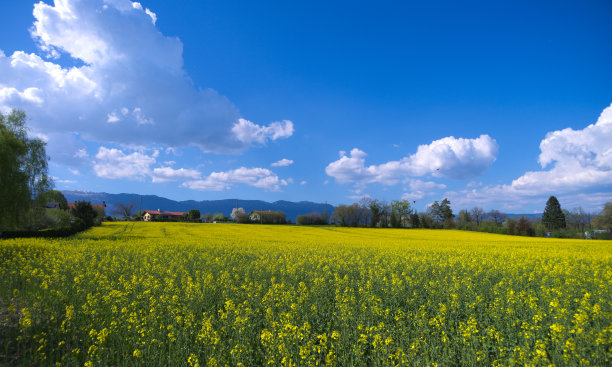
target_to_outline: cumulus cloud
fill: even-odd
[[[150,174],[150,166],[156,162],[155,158],[140,152],[135,152],[130,154],[126,154],[121,150],[113,148],[100,147],[98,152],[95,157],[96,160],[93,167],[95,172],[98,177],[113,179],[125,178],[135,180],[141,180]]]
[[[507,208],[519,207],[536,197],[546,197],[550,195],[566,195],[569,199],[572,194],[590,192],[592,197],[605,197],[612,200],[612,105],[604,109],[596,123],[579,130],[568,128],[548,133],[539,145],[541,151],[538,160],[543,170],[527,172],[510,183],[505,185],[486,186],[478,189],[474,188],[452,193],[460,203],[472,203],[482,205],[488,205],[491,201],[500,202]]]
[[[194,180],[200,178],[200,173],[196,170],[180,168],[181,169],[174,169],[171,167],[162,167],[154,168],[151,175],[152,179],[152,182],[169,182],[181,180]]]
[[[295,161],[284,158],[280,160],[271,164],[271,166],[276,167],[283,167],[291,165],[294,163],[294,162]]]
[[[186,181],[182,186],[197,190],[208,191],[218,191],[227,190],[236,184],[244,184],[255,187],[264,189],[270,191],[280,191],[281,186],[287,186],[289,181],[279,178],[273,171],[263,168],[251,168],[241,167],[237,169],[223,172],[212,172],[209,176],[202,180]]]
[[[356,148],[350,151],[348,156],[345,151],[340,151],[340,159],[329,164],[326,168],[326,173],[340,183],[353,183],[357,186],[364,186],[370,183],[380,183],[386,185],[394,185],[407,177],[416,177],[429,175],[441,178],[464,179],[475,177],[483,173],[496,160],[498,145],[494,139],[487,135],[481,135],[479,138],[471,139],[448,137],[434,141],[428,145],[420,145],[416,153],[397,161],[391,161],[378,165],[365,166],[366,153]]]
[[[238,140],[247,144],[256,143],[263,144],[268,140],[277,140],[277,139],[290,137],[294,131],[293,123],[289,120],[285,120],[281,122],[273,122],[267,126],[261,126],[240,117],[237,122],[233,125],[232,130]]]
[[[424,181],[417,179],[409,179],[406,183],[408,184],[408,188],[404,188],[405,193],[400,197],[404,200],[416,200],[424,198],[425,196],[433,194],[437,190],[445,189],[447,185],[438,183],[431,181]]]
[[[35,20],[30,32],[45,59],[37,54],[17,51],[8,56],[0,50],[0,109],[20,108],[27,111],[33,128],[44,133],[49,132],[70,134],[77,132],[88,141],[117,143],[124,145],[139,145],[157,144],[171,147],[195,145],[207,152],[238,152],[253,144],[263,144],[267,141],[290,137],[294,131],[292,121],[274,122],[268,125],[260,125],[241,119],[238,110],[228,99],[211,89],[196,89],[183,68],[183,45],[178,38],[165,36],[156,28],[157,14],[138,3],[127,0],[93,0],[89,1],[63,0],[50,5],[42,2],[35,4],[33,13]],[[73,67],[64,67],[55,60],[61,56],[69,56],[75,60]],[[75,150],[64,154],[73,155]]]

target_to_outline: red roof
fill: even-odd
[[[151,215],[157,215],[176,216],[182,216],[187,213],[185,212],[174,212],[170,211],[152,210],[144,210],[145,213],[149,213]]]
[[[94,209],[98,208],[99,209],[105,210],[106,206],[106,204],[91,204],[92,208]],[[75,203],[67,203],[68,210],[70,210],[74,208],[75,207]]]

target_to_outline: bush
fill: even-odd
[[[329,217],[328,213],[324,212],[313,212],[309,214],[301,215],[297,216],[296,220],[298,225],[325,225],[329,224]]]

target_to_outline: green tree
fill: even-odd
[[[67,200],[64,195],[60,191],[56,190],[49,190],[42,196],[44,196],[44,200],[45,202],[54,203],[58,203],[59,205],[59,209],[63,210],[67,210],[68,208],[67,204]]]
[[[78,201],[72,209],[71,214],[80,221],[83,223],[79,223],[85,228],[88,228],[93,226],[97,217],[98,217],[98,213],[94,209],[89,201]]]
[[[410,214],[412,214],[413,210],[409,201],[405,200],[395,200],[391,202],[392,211],[392,215],[396,217],[397,222],[396,222],[394,227],[403,227],[407,222],[409,218]]]
[[[593,219],[593,225],[595,228],[608,230],[608,232],[612,233],[612,201],[605,204],[604,208],[600,214]]]
[[[429,209],[429,213],[433,220],[439,223],[443,223],[453,219],[454,215],[450,206],[450,201],[445,198],[439,204],[436,200]]]
[[[516,228],[518,232],[519,235],[526,236],[534,236],[535,232],[532,228],[528,220],[523,216],[521,216],[519,220]]]
[[[200,219],[201,215],[200,211],[196,209],[193,209],[188,212],[188,218],[191,220],[195,220]]]
[[[460,210],[458,214],[457,220],[460,227],[464,229],[469,228],[472,224],[472,218],[469,211],[467,210]]]
[[[555,196],[550,196],[546,204],[544,212],[542,216],[542,222],[548,230],[553,230],[562,229],[566,227],[566,219],[559,202]]]
[[[369,209],[371,213],[370,220],[370,227],[375,227],[380,224],[379,223],[381,219],[382,206],[380,202],[376,199],[372,199],[368,201],[367,206]]]
[[[43,200],[43,194],[52,187],[52,183],[47,174],[48,170],[48,158],[45,151],[45,143],[40,139],[27,137],[26,116],[23,111],[13,110],[9,115],[0,114],[0,230],[19,228],[24,221],[25,217],[34,204],[33,199]]]

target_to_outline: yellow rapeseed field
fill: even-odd
[[[461,231],[207,224],[137,223],[108,223],[66,240],[22,239],[0,241],[0,365],[55,365],[94,366],[120,365],[173,366],[299,366],[306,365],[369,366],[411,365],[416,366],[612,365],[612,241],[562,240],[505,236]]]

